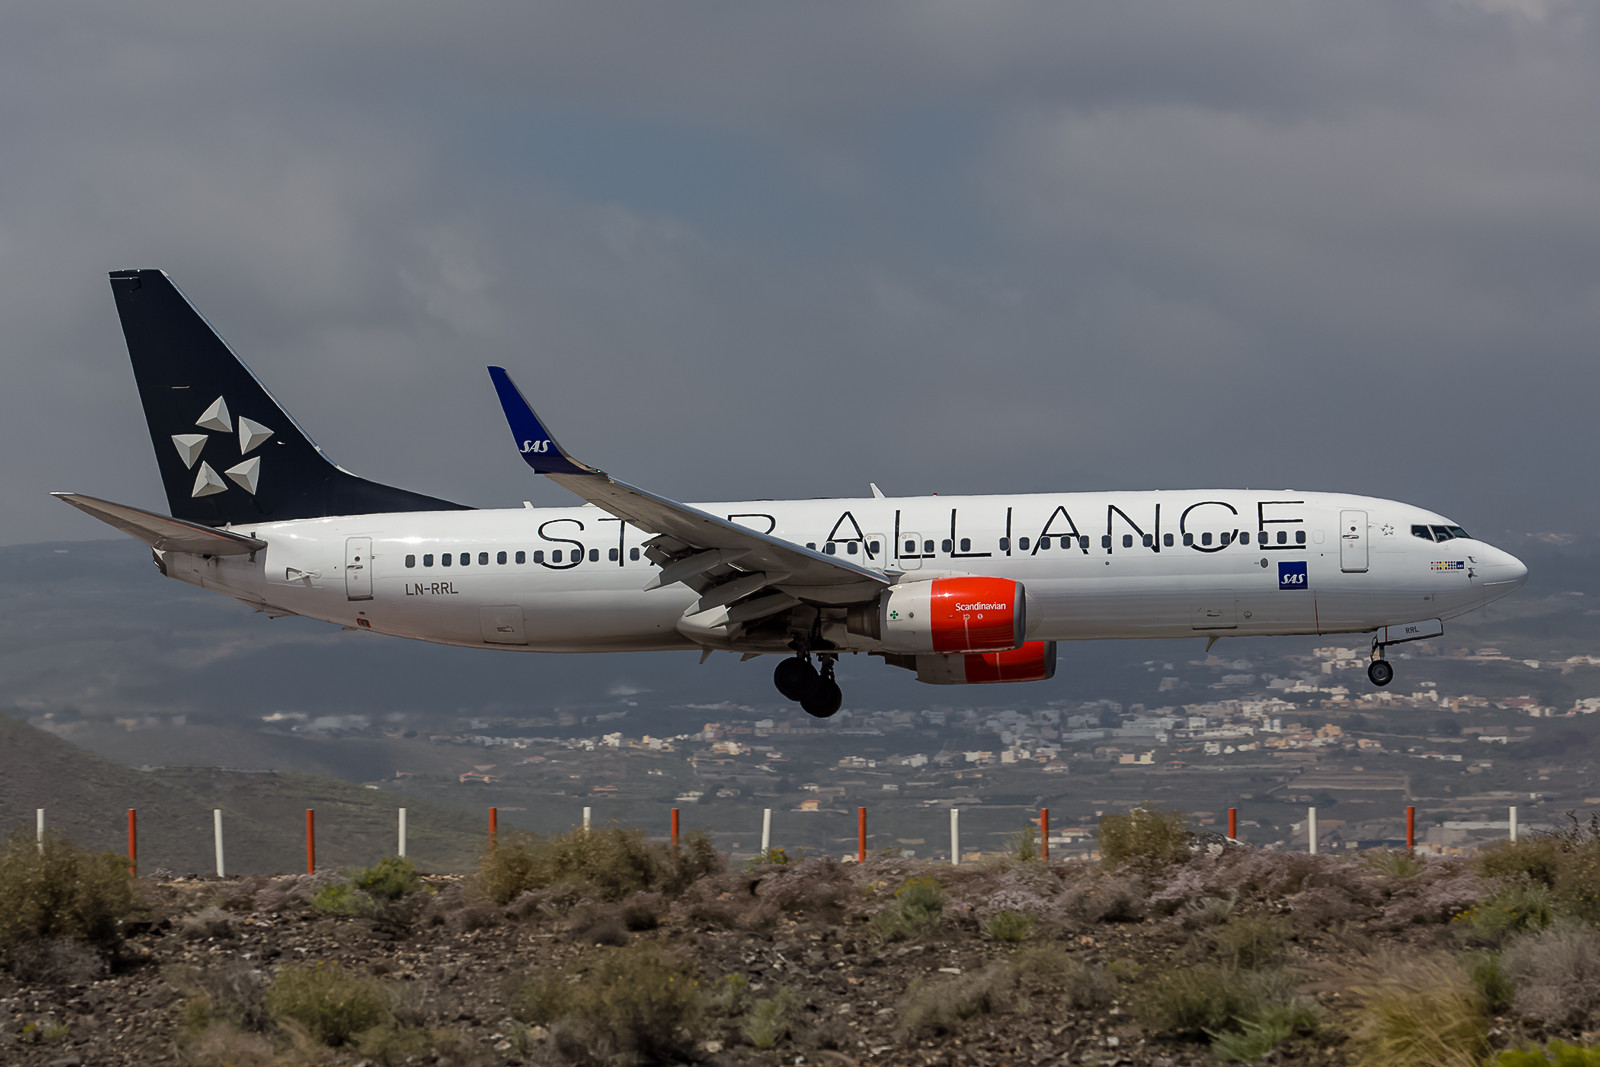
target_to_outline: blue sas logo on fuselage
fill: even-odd
[[[1279,590],[1302,590],[1308,588],[1307,561],[1281,561],[1278,565]]]

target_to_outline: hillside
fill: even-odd
[[[334,779],[304,773],[188,768],[137,771],[87,752],[15,718],[0,716],[0,828],[32,833],[36,808],[45,807],[47,824],[87,847],[123,851],[126,847],[126,808],[138,809],[140,867],[202,873],[214,871],[212,810],[222,809],[228,873],[278,872],[304,869],[304,809],[316,809],[318,866],[366,865],[396,850],[397,807],[408,808],[408,854],[425,870],[467,870],[473,863],[486,830],[482,819],[452,808]]]

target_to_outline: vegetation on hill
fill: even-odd
[[[501,1062],[590,1064],[846,1062],[946,1063],[953,1047],[976,1060],[1053,1058],[1131,1064],[1239,1062],[1460,1065],[1591,1064],[1600,1054],[1583,1043],[1600,1025],[1600,934],[1591,879],[1600,867],[1600,821],[1500,846],[1472,860],[1384,852],[1331,856],[1171,844],[1182,815],[1150,812],[1110,818],[1102,828],[1118,862],[1041,863],[1035,856],[954,867],[881,854],[858,866],[816,857],[729,870],[704,840],[675,849],[618,826],[548,838],[505,836],[470,876],[421,877],[399,856],[354,871],[213,881],[131,881],[121,859],[19,834],[0,856],[0,1006],[0,1060],[166,1058],[175,1047],[190,1064]],[[138,1018],[139,1026],[106,1026],[108,1018]]]

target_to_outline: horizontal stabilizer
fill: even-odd
[[[215,555],[241,555],[251,553],[267,547],[267,542],[253,537],[161,515],[130,506],[119,504],[80,494],[56,492],[51,495],[158,550]]]

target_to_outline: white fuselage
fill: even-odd
[[[1413,527],[1451,529],[1450,520],[1410,505],[1370,497],[1286,491],[1208,490],[1147,492],[759,501],[695,505],[712,514],[907,580],[969,574],[1015,579],[1026,589],[1029,640],[1341,633],[1461,615],[1519,587],[1527,572],[1510,554],[1463,535],[1439,542],[1413,534]],[[397,636],[450,644],[557,653],[702,648],[678,626],[697,594],[683,585],[643,588],[659,570],[641,551],[650,536],[587,504],[579,507],[375,514],[290,521],[236,528],[269,543],[252,557],[159,553],[165,574],[263,607]]]

